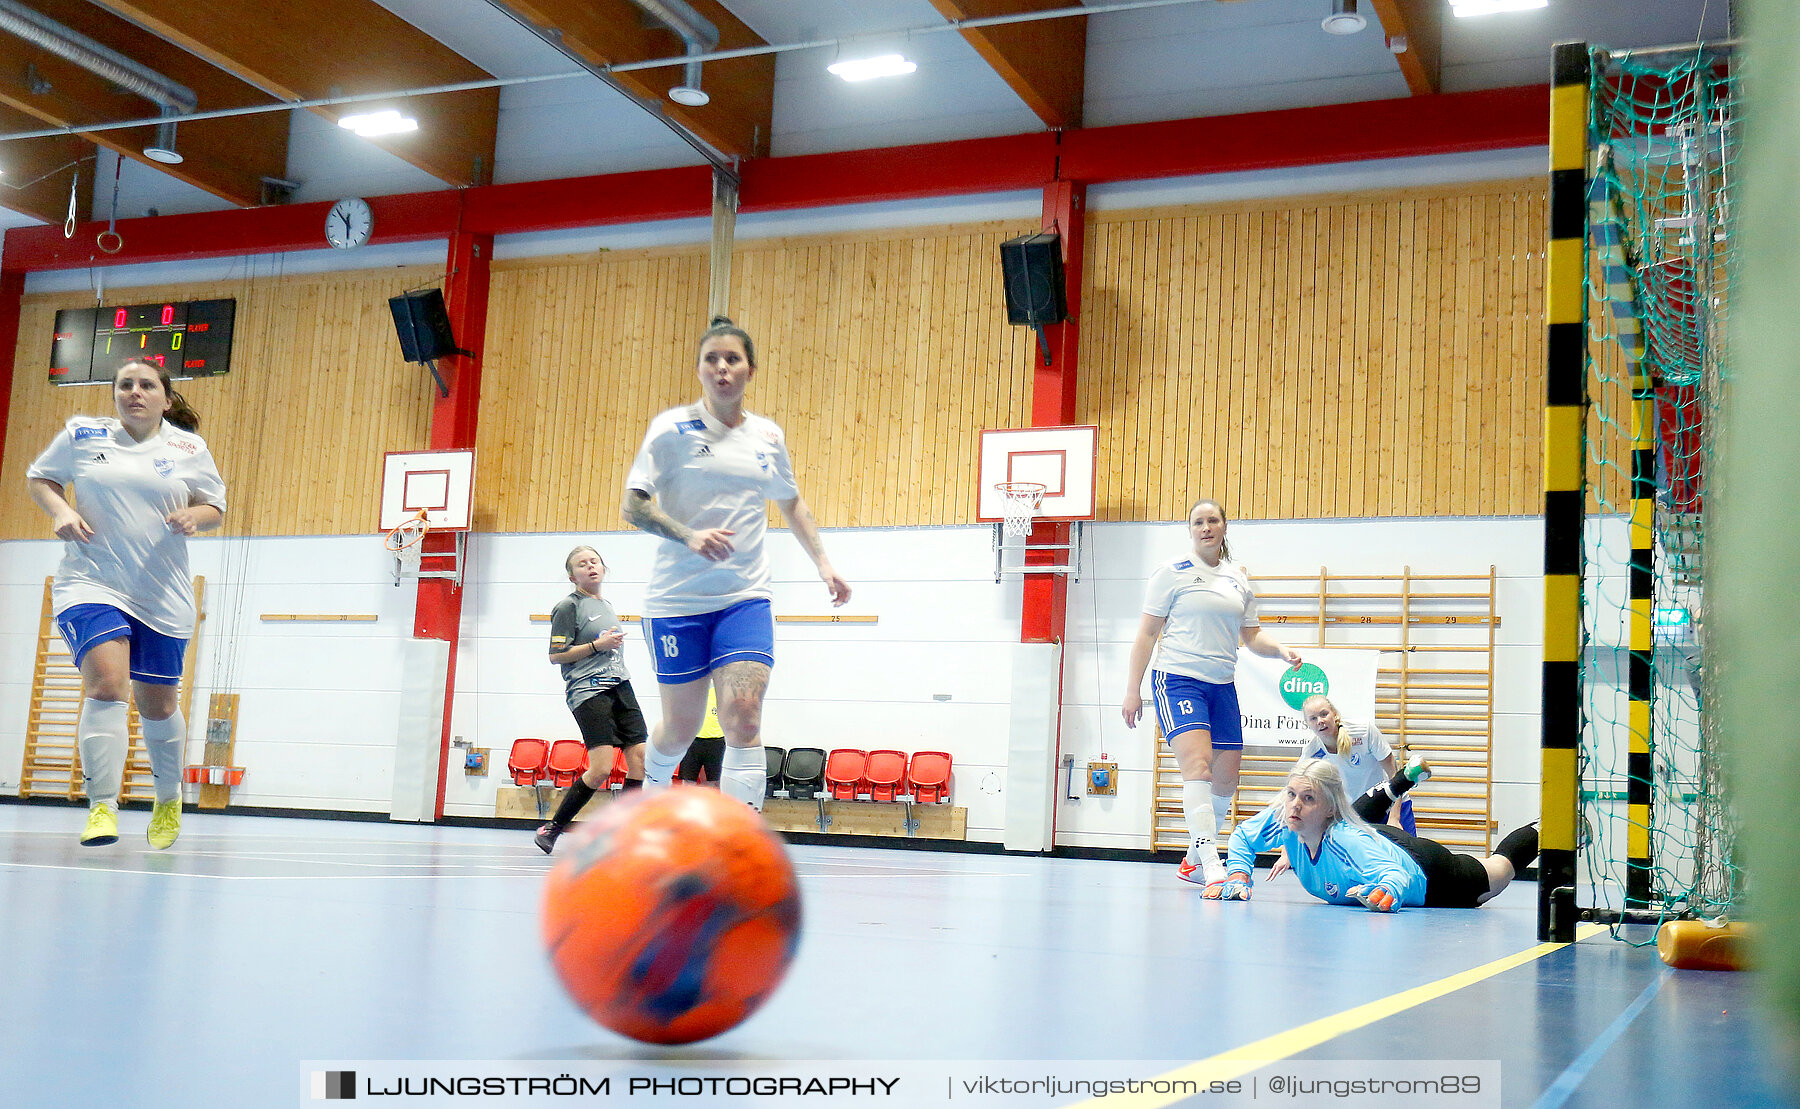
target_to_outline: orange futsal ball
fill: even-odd
[[[625,1036],[651,1043],[687,1043],[714,1036],[740,1024],[770,996],[782,979],[797,948],[801,911],[797,879],[782,841],[752,808],[713,789],[678,784],[663,792],[626,794],[565,840],[568,852],[550,874],[543,904],[543,935],[552,964],[572,999],[599,1023]]]

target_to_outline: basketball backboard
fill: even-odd
[[[378,530],[385,532],[401,525],[424,509],[430,528],[454,531],[468,531],[471,522],[474,449],[435,451],[396,451],[385,454]]]
[[[1097,425],[982,430],[978,464],[977,521],[998,522],[1004,518],[1004,494],[996,487],[1002,483],[1033,482],[1046,487],[1035,517],[1041,521],[1089,520],[1095,517],[1095,472],[1097,444]]]

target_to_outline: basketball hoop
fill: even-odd
[[[1004,496],[1003,515],[1004,535],[1014,538],[1023,538],[1029,536],[1035,514],[1047,490],[1047,485],[1033,482],[999,482],[994,487]]]
[[[388,532],[384,542],[385,547],[396,559],[396,586],[402,577],[418,577],[422,558],[422,540],[430,530],[426,510],[421,509],[414,516]]]

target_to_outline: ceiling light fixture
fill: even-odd
[[[1451,0],[1453,14],[1459,17],[1478,16],[1505,12],[1535,9],[1547,7],[1549,0]]]
[[[827,67],[828,71],[848,82],[858,82],[883,77],[905,75],[916,71],[918,65],[898,54],[889,54],[868,58],[835,62]]]
[[[1325,32],[1336,35],[1348,35],[1358,33],[1366,27],[1368,20],[1358,12],[1357,0],[1331,0],[1331,11],[1322,21],[1321,26]]]
[[[346,115],[338,119],[339,126],[352,131],[365,138],[417,131],[418,125],[417,120],[411,117],[404,117],[396,110],[389,109],[370,113]]]

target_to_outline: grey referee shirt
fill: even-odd
[[[550,652],[560,652],[577,645],[590,643],[618,625],[617,615],[610,603],[577,590],[558,602],[551,612]],[[629,680],[622,649],[612,649],[585,656],[560,666],[566,686],[566,701],[571,710],[591,696]]]

